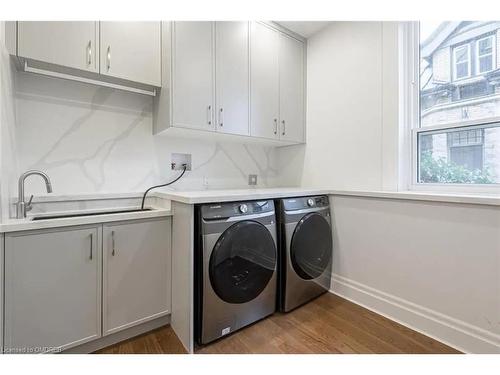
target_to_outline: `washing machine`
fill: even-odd
[[[287,312],[309,301],[330,289],[331,277],[333,241],[331,228],[330,209],[328,196],[310,196],[282,199],[276,202],[279,208],[280,252],[279,299],[280,311]]]
[[[201,205],[197,207],[195,255],[195,333],[197,344],[201,345],[206,344],[276,312],[277,298],[277,232],[274,200],[257,201],[239,202]]]

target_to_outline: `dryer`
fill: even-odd
[[[201,205],[197,207],[197,243],[195,247],[195,332],[198,344],[206,344],[265,317],[275,312],[277,297],[277,237],[275,208],[273,200],[239,202]]]
[[[277,202],[279,207],[280,249],[279,306],[281,311],[287,312],[305,303],[330,289],[331,278],[333,242],[330,215],[330,208],[328,196],[312,196],[281,199]]]

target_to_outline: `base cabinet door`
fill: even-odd
[[[5,353],[31,353],[60,351],[99,338],[101,329],[101,252],[99,248],[98,227],[87,227],[81,229],[35,232],[24,234],[7,234],[5,238],[5,349]]]
[[[104,259],[103,278],[103,334],[107,335],[127,328],[168,314],[171,310],[171,218],[144,221],[113,224],[105,224],[103,228],[103,255]]]

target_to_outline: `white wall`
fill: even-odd
[[[500,353],[500,211],[498,207],[332,196],[332,212],[334,235],[333,291],[369,308],[465,351],[481,353],[488,352]],[[280,181],[284,184],[341,189],[378,190],[396,190],[398,185],[398,144],[399,140],[398,105],[398,24],[389,22],[336,22],[308,40],[307,95],[307,145],[291,146],[277,151],[280,169]]]
[[[331,200],[334,238],[333,281],[332,285],[333,291],[365,306],[467,352],[482,353],[500,353],[500,208],[495,206],[485,206],[368,198],[345,197],[333,196]]]
[[[281,185],[324,187],[339,189],[395,189],[397,185],[397,79],[397,24],[385,22],[335,22],[309,39],[307,50],[307,144],[278,149]]]

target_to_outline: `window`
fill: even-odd
[[[409,168],[405,181],[411,189],[436,190],[500,191],[500,65],[496,56],[496,35],[500,35],[500,22],[489,21],[455,22],[407,23],[402,26],[404,44],[402,64],[406,100],[402,100],[406,122],[410,124],[408,128],[407,155],[404,159]]]
[[[481,39],[477,40],[477,60],[476,64],[477,74],[488,72],[493,70],[494,54],[494,38],[492,35]]]
[[[500,141],[500,125],[485,128],[468,127],[462,128],[420,132],[418,141],[419,147],[419,160],[418,183],[446,183],[491,184],[496,183],[490,168],[484,164],[484,157],[486,153],[485,142],[485,136]],[[493,151],[494,145],[488,144],[488,152]]]
[[[457,80],[466,78],[470,77],[471,73],[470,64],[470,45],[466,44],[453,49],[454,53],[454,79]]]

